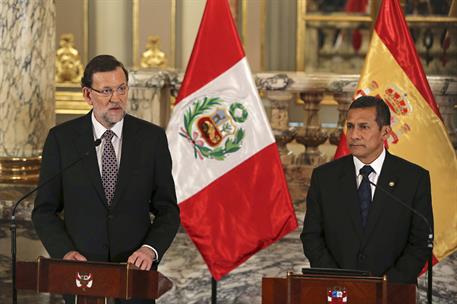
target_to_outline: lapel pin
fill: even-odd
[[[394,187],[395,186],[395,182],[393,181],[391,181],[388,183],[389,187]]]

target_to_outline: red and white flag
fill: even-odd
[[[173,162],[173,173],[183,226],[203,257],[213,277],[218,280],[263,248],[282,238],[286,234],[298,227],[275,141],[256,88],[231,14],[227,0],[208,0],[193,50],[167,131]]]

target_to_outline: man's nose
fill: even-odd
[[[349,131],[349,135],[351,139],[359,139],[360,137],[360,132],[356,129],[358,128],[353,128]]]
[[[121,100],[121,95],[115,90],[114,90],[111,96],[110,101],[111,102],[120,102]]]

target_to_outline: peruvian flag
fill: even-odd
[[[457,251],[457,159],[422,66],[404,16],[398,0],[383,0],[380,9],[374,29],[369,49],[357,88],[356,95],[369,95],[381,97],[388,105],[392,115],[391,124],[392,130],[386,144],[390,152],[422,166],[430,172],[432,192],[432,199],[434,218],[434,243],[433,254],[436,262]],[[346,137],[343,133],[335,158],[349,154],[346,142]]]
[[[218,280],[260,250],[280,239],[298,227],[275,141],[256,88],[233,20],[227,0],[208,0],[193,50],[167,131],[173,162],[173,171],[182,224],[202,255],[213,277]]]

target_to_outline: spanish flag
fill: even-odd
[[[370,46],[361,75],[355,97],[362,95],[371,95],[383,98],[390,108],[392,116],[392,131],[386,145],[390,152],[422,166],[430,172],[432,188],[432,200],[434,215],[435,231],[435,242],[433,251],[436,263],[457,250],[457,161],[455,152],[450,141],[420,61],[398,0],[383,0],[375,25]],[[345,134],[343,134],[335,156],[337,158],[349,153],[346,144]]]

